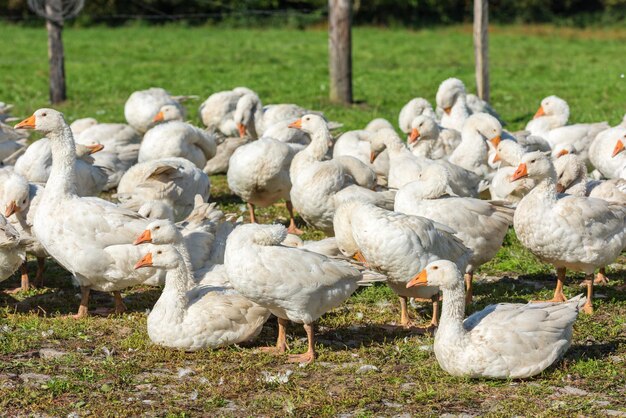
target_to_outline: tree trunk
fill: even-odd
[[[488,0],[474,0],[474,11],[473,32],[474,44],[476,80],[478,96],[485,101],[489,101],[490,92],[489,85],[489,70],[488,47]]]
[[[348,104],[352,103],[352,67],[351,44],[351,0],[329,0],[329,62],[330,84],[330,97],[331,101]]]
[[[49,78],[50,86],[49,90],[50,94],[50,103],[57,104],[66,100],[66,89],[64,65],[64,51],[62,39],[63,18],[61,12],[61,2],[58,0],[46,0],[46,14],[51,17],[46,21],[46,26],[48,33]]]

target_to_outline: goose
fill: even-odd
[[[412,99],[404,105],[399,114],[398,121],[398,125],[401,131],[408,135],[413,128],[412,124],[413,120],[419,116],[425,116],[433,119],[437,118],[436,114],[428,100],[420,97],[417,97]]]
[[[401,326],[408,328],[412,326],[407,309],[407,301],[409,297],[431,300],[433,304],[432,329],[437,325],[438,288],[430,287],[407,290],[406,285],[409,280],[430,262],[442,258],[453,260],[458,263],[460,268],[465,269],[471,253],[454,234],[450,228],[420,216],[414,216],[386,210],[358,200],[343,202],[337,209],[334,218],[335,234],[337,245],[344,256],[353,257],[362,262],[369,268],[377,270],[387,276],[387,282],[390,287],[399,297],[401,308]]]
[[[254,94],[246,94],[239,99],[234,115],[234,119],[241,137],[248,135],[253,139],[261,137],[266,129],[278,122],[290,119],[296,119],[310,112],[303,108],[294,104],[280,104],[263,106],[258,95]]]
[[[587,163],[589,159],[588,156],[589,147],[600,132],[610,128],[607,122],[593,123],[583,123],[571,125],[566,125],[568,121],[570,112],[569,106],[566,101],[557,96],[548,96],[542,100],[539,108],[535,114],[533,119],[527,124],[526,129],[532,134],[545,138],[553,149],[559,145],[570,144],[575,148],[577,154]]]
[[[183,114],[185,114],[185,109],[180,102],[189,97],[186,96],[172,96],[165,90],[161,88],[154,88],[133,92],[127,100],[124,107],[124,113],[127,123],[135,129],[138,133],[143,134],[153,126],[155,116],[163,105],[170,104],[178,107]]]
[[[153,267],[166,270],[165,286],[158,300],[148,315],[147,324],[148,335],[153,343],[166,347],[194,351],[207,348],[216,348],[251,340],[259,334],[270,314],[269,310],[249,300],[232,290],[217,286],[205,285],[189,287],[188,283],[192,280],[192,274],[182,255],[171,245],[147,245],[145,249],[146,253],[135,265],[135,269]],[[218,271],[209,271],[206,276],[220,275]]]
[[[536,184],[534,180],[527,177],[514,182],[510,181],[520,162],[522,157],[526,152],[525,148],[518,142],[510,140],[501,140],[498,144],[494,153],[490,156],[490,160],[497,169],[493,176],[489,185],[489,192],[492,200],[501,201],[505,201],[512,205],[516,205]]]
[[[461,131],[466,120],[470,115],[478,113],[485,113],[489,114],[501,123],[501,119],[495,110],[486,102],[476,96],[471,94],[467,94],[465,86],[463,82],[456,78],[450,78],[443,81],[440,85],[436,94],[436,101],[437,107],[443,110],[441,117],[441,126],[445,128]]]
[[[207,175],[199,169],[190,161],[182,158],[168,158],[164,159],[149,161],[132,166],[122,177],[118,186],[116,197],[122,202],[123,206],[130,209],[137,210],[146,202],[156,200],[168,204],[174,211],[175,220],[182,220],[193,211],[195,195],[200,194],[206,202],[210,194],[210,181]]]
[[[97,119],[90,117],[83,118],[77,119],[70,124],[70,128],[74,136],[76,137],[86,130],[94,126],[98,125]]]
[[[431,160],[427,158],[414,155],[405,145],[395,131],[383,129],[376,134],[372,140],[372,146],[373,152],[371,157],[375,159],[380,151],[385,149],[389,152],[390,166],[388,184],[389,188],[399,189],[407,183],[417,178],[421,172],[428,166],[434,164],[444,166],[450,174],[450,187],[457,195],[466,196],[477,196],[480,190],[484,187],[484,183],[481,178],[473,173],[447,161],[443,160]]]
[[[565,193],[577,196],[585,196],[602,199],[610,202],[626,206],[626,179],[612,179],[604,181],[592,181],[587,178],[587,173],[585,164],[580,158],[573,154],[565,154],[559,158],[554,162],[557,179],[556,189],[560,193]],[[608,284],[608,279],[606,275],[605,267],[600,267],[593,284],[600,285]]]
[[[610,179],[617,178],[626,179],[626,152],[624,152],[624,147],[626,143],[626,127],[617,126],[604,131],[598,135],[589,148],[589,158],[596,169],[605,177]]]
[[[112,203],[98,198],[78,196],[76,189],[76,152],[72,133],[61,112],[52,109],[42,108],[15,126],[26,129],[34,129],[46,135],[49,139],[52,155],[52,168],[33,220],[33,230],[36,237],[46,250],[59,264],[72,273],[81,287],[81,302],[76,318],[87,317],[90,289],[115,292],[115,312],[120,313],[125,310],[120,291],[130,286],[144,281],[156,273],[154,269],[148,269],[139,273],[132,269],[134,260],[139,258],[138,249],[131,243],[149,222],[135,213],[118,207]]]
[[[224,263],[228,277],[234,289],[246,298],[270,310],[278,319],[279,330],[276,346],[265,350],[275,353],[284,353],[287,348],[286,337],[286,328],[289,321],[303,324],[307,334],[308,348],[305,354],[289,355],[289,362],[311,362],[315,360],[314,333],[313,324],[320,316],[344,302],[357,288],[362,275],[357,269],[346,262],[332,259],[310,251],[279,245],[287,236],[287,229],[281,225],[244,224],[238,227],[230,234],[227,240]]]
[[[424,217],[447,226],[456,232],[456,236],[462,240],[463,244],[471,250],[472,254],[465,271],[466,293],[466,305],[472,302],[472,281],[475,270],[493,258],[501,247],[509,226],[512,225],[514,210],[506,206],[502,202],[488,201],[473,198],[450,196],[448,192],[448,173],[444,167],[433,165],[425,169],[417,180],[407,184],[397,192],[395,201],[394,210],[406,214]]]
[[[207,161],[203,171],[209,175],[222,174],[226,174],[229,166],[229,161],[234,152],[241,146],[246,144],[251,140],[246,137],[242,138],[238,136],[223,138],[217,140],[216,153],[214,157]]]
[[[451,129],[440,129],[435,119],[425,115],[419,115],[411,121],[410,129],[407,143],[414,155],[436,160],[445,158],[452,153],[459,144],[461,140],[461,136],[459,132]]]
[[[8,172],[1,170],[0,180],[1,184],[0,199],[0,208],[19,235],[19,249],[35,256],[37,260],[37,269],[35,281],[31,283],[28,276],[26,260],[22,266],[21,285],[19,290],[26,291],[34,285],[38,287],[43,286],[43,275],[45,264],[45,259],[48,255],[45,249],[32,232],[33,220],[43,193],[43,187],[29,182],[22,176],[15,172]]]
[[[353,184],[358,180],[350,175],[350,171],[354,172],[360,161],[354,159],[350,160],[351,166],[347,166],[346,162],[333,159],[325,161],[323,160],[328,151],[332,139],[326,122],[320,115],[308,114],[295,121],[291,126],[306,131],[311,137],[312,141],[305,149],[296,154],[292,161],[289,174],[292,182],[290,197],[293,206],[307,223],[321,230],[329,236],[333,235],[333,216],[335,208],[334,195],[341,190]],[[368,168],[361,163],[360,167]]]
[[[438,362],[442,369],[451,375],[475,378],[517,379],[530,377],[539,374],[562,357],[571,344],[574,323],[580,309],[586,300],[582,295],[575,297],[564,303],[532,303],[524,304],[502,303],[488,306],[464,320],[465,303],[463,281],[460,268],[449,260],[439,260],[430,263],[406,285],[411,288],[423,286],[437,286],[441,289],[443,302],[441,318],[434,341],[433,349]]]
[[[20,236],[18,232],[8,221],[4,216],[0,214],[0,282],[5,280],[12,276],[25,261],[26,257],[24,251],[19,246]]]
[[[91,155],[101,150],[103,146],[87,146],[78,144],[76,147],[76,152],[75,169],[77,173],[76,180],[77,191],[80,196],[94,196],[100,193],[106,185],[108,180],[108,174],[103,168],[94,164],[95,161]],[[26,150],[25,153],[18,158],[15,164],[15,171],[23,176],[30,182],[40,184],[45,184],[50,176],[52,170],[53,162],[51,146],[49,138],[43,138],[31,144]]]
[[[176,118],[182,115],[177,107],[170,104],[163,106],[154,119],[158,124],[146,132],[141,143],[138,156],[138,162],[142,162],[175,157],[185,158],[194,163],[198,168],[203,169],[208,161],[216,155],[216,146],[214,138],[205,131]]]
[[[234,114],[238,101],[245,94],[257,94],[250,89],[245,87],[237,87],[232,90],[221,91],[212,94],[199,106],[199,113],[203,123],[209,132],[221,137],[239,137],[239,132],[234,120]]]
[[[291,182],[289,172],[290,165],[298,149],[288,144],[269,137],[262,137],[238,148],[230,158],[227,176],[228,185],[231,191],[247,203],[249,210],[251,222],[256,223],[255,206],[267,207],[281,199],[285,199],[290,218],[289,229],[290,233],[301,233],[295,223],[292,204],[290,198]]]
[[[532,152],[523,156],[521,162],[510,181],[515,181],[521,178],[530,177],[537,181],[538,185],[522,199],[517,206],[514,217],[514,229],[520,242],[543,261],[553,264],[557,271],[557,286],[552,301],[561,302],[566,300],[562,290],[567,269],[585,272],[587,282],[587,300],[583,308],[585,312],[592,313],[593,273],[597,268],[607,265],[617,258],[626,244],[626,230],[625,226],[626,208],[622,205],[616,205],[600,199],[558,194],[556,190],[556,172],[550,158],[540,152]]]

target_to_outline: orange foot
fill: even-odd
[[[583,306],[582,310],[584,313],[589,314],[591,315],[594,312],[592,303],[589,301]]]
[[[80,306],[77,314],[71,315],[68,316],[74,319],[78,319],[87,318],[89,315],[88,310],[86,307]]]
[[[23,289],[22,287],[18,287],[13,289],[8,289],[4,291],[4,293],[9,294],[14,294],[21,293],[19,292],[30,290],[28,289]]]
[[[566,299],[564,295],[560,295],[553,298],[549,300],[532,300],[531,303],[539,303],[554,302],[558,302],[558,303],[567,301],[567,297]]]
[[[594,280],[594,285],[607,285],[609,284],[609,280],[607,276],[601,273],[597,273],[596,277]]]
[[[288,362],[291,363],[306,363],[308,364],[314,361],[315,357],[314,353],[310,352],[307,352],[303,354],[293,354],[288,356]]]
[[[272,355],[276,355],[276,356],[284,354],[287,348],[288,347],[269,346],[267,347],[259,347],[258,350]]]
[[[299,235],[303,235],[301,234],[305,233],[294,225],[293,226],[289,226],[288,230],[287,230],[289,234]]]

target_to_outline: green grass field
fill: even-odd
[[[489,416],[626,416],[626,294],[615,289],[626,277],[623,259],[609,269],[611,285],[597,289],[594,316],[581,315],[576,325],[573,345],[564,360],[538,377],[518,382],[452,378],[439,368],[432,352],[432,337],[386,330],[381,326],[398,320],[399,310],[394,294],[383,285],[360,290],[346,304],[324,316],[318,325],[319,362],[303,368],[256,351],[254,347],[273,343],[277,326],[269,321],[258,341],[251,345],[189,354],[152,346],[145,331],[146,312],[158,298],[158,290],[140,286],[123,294],[131,313],[111,318],[92,317],[78,322],[63,316],[75,312],[79,302],[67,272],[48,261],[45,288],[14,295],[0,293],[0,411],[2,416],[167,416],[171,417],[204,416],[438,416],[444,413]],[[358,104],[345,108],[327,103],[326,31],[244,30],[173,27],[149,27],[68,29],[64,32],[69,101],[59,107],[70,120],[91,115],[104,122],[123,122],[123,104],[132,91],[161,85],[174,94],[196,94],[203,99],[214,91],[245,85],[258,91],[265,103],[292,102],[320,110],[349,129],[360,128],[373,117],[384,117],[396,124],[398,110],[409,99],[418,95],[433,99],[439,82],[450,76],[460,77],[473,90],[471,28],[462,27],[417,31],[358,28],[354,30],[354,91]],[[491,38],[492,103],[513,130],[521,128],[535,111],[542,97],[555,93],[570,101],[572,121],[620,121],[625,111],[624,46],[626,30],[599,31],[514,26],[494,28]],[[16,104],[13,114],[22,117],[47,104],[47,63],[45,30],[1,25],[5,41],[0,59],[0,100]],[[522,248],[511,231],[496,259],[482,268],[470,313],[494,302],[521,302],[550,296],[555,282],[552,271]],[[230,212],[245,212],[241,202],[228,191],[224,176],[214,176],[212,197]],[[292,353],[305,350],[303,328],[294,325],[289,330]],[[283,205],[260,212],[261,222],[287,218]],[[112,306],[111,296],[95,292],[90,306]],[[565,291],[570,297],[580,292],[580,275],[574,275]],[[430,307],[424,305],[410,313],[420,321],[429,321]],[[197,102],[189,104],[190,118],[197,123]],[[0,284],[1,290],[17,286],[16,277]],[[374,371],[358,372],[363,365],[375,365]],[[271,379],[276,375],[289,377],[284,384]],[[322,236],[307,227],[306,238]]]

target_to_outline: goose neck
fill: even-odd
[[[327,153],[329,148],[329,144],[331,141],[331,137],[330,133],[326,127],[323,127],[316,130],[311,136],[311,142],[306,149],[306,151],[310,156],[319,161],[323,159]]]
[[[463,326],[463,324],[465,313],[465,298],[463,286],[461,284],[452,289],[442,289],[443,297],[442,310],[440,324],[437,333],[438,337],[445,335],[447,336],[454,335],[458,337],[463,336],[466,332]]]
[[[76,153],[75,144],[70,127],[66,123],[60,132],[50,132],[48,136],[50,144],[52,156],[52,166],[50,175],[44,191],[54,195],[76,195],[76,176],[75,169]]]

